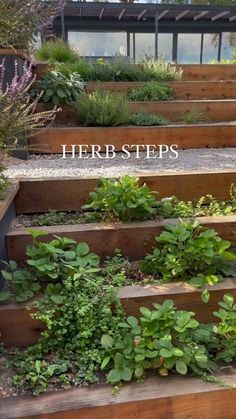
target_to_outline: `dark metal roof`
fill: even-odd
[[[92,2],[77,2],[67,1],[64,7],[64,13],[65,17],[78,17],[83,20],[87,19],[116,21],[152,21],[156,18],[161,23],[162,21],[177,22],[191,21],[193,25],[198,23],[200,21],[211,23],[218,21],[231,24],[234,22],[236,32],[236,7],[232,6],[186,5],[161,4],[139,3],[130,4],[120,3]]]

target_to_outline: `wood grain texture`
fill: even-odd
[[[96,385],[83,388],[75,388],[67,391],[47,393],[38,397],[26,396],[5,399],[0,401],[0,413],[1,419],[23,418],[32,419],[135,419],[197,419],[201,418],[208,419],[235,419],[235,407],[236,387],[230,390],[213,383],[208,383],[198,378],[174,376],[163,378],[155,377],[145,380],[145,384],[131,383],[123,385],[116,397],[111,394],[111,385]],[[224,370],[218,373],[220,379],[234,386],[236,385],[236,377],[235,368]]]
[[[201,81],[181,81],[165,82],[163,83],[174,89],[174,95],[176,99],[186,99],[190,100],[197,99],[236,99],[236,81]],[[147,82],[90,82],[86,84],[86,89],[88,93],[92,92],[98,88],[119,92],[126,93],[130,90],[147,84]],[[159,84],[162,84],[162,82],[155,82]]]
[[[209,81],[222,81],[236,80],[236,65],[234,64],[183,64],[177,65],[177,69],[182,69],[183,73],[182,74],[182,81],[198,81],[202,80]],[[38,79],[42,77],[48,70],[49,64],[41,62],[42,63],[37,63],[35,69],[35,73]]]
[[[42,240],[46,242],[50,241],[54,235],[57,235],[71,238],[79,242],[87,242],[91,250],[96,253],[103,259],[107,256],[113,255],[115,249],[119,248],[125,256],[132,260],[139,260],[152,250],[154,243],[154,237],[158,235],[162,232],[165,225],[179,222],[176,218],[156,222],[150,221],[126,224],[119,223],[107,224],[97,224],[65,225],[48,227],[44,226],[37,229],[47,232],[47,236],[42,237]],[[230,240],[233,246],[236,246],[236,215],[232,216],[204,217],[197,218],[204,227],[215,229],[224,240]],[[10,231],[6,237],[7,250],[9,259],[20,261],[25,260],[25,250],[27,245],[32,244],[32,238],[29,232],[25,229],[16,229]]]
[[[222,298],[225,293],[231,293],[236,299],[236,278],[226,278],[221,282],[213,287],[209,287],[211,294],[210,300],[207,305],[203,303],[200,296],[201,290],[198,290],[187,283],[174,283],[166,285],[152,285],[140,286],[136,285],[123,287],[118,290],[118,296],[127,315],[140,316],[140,307],[144,307],[153,308],[153,303],[162,303],[167,299],[172,299],[178,309],[193,311],[196,315],[196,319],[202,323],[215,322],[218,320],[213,315],[213,311],[218,309],[218,303]],[[30,311],[26,309],[27,303],[18,305],[14,303],[8,304],[0,305],[0,326],[1,340],[6,347],[15,346],[27,346],[36,343],[39,337],[40,332],[44,330],[44,323],[34,319],[30,316]]]
[[[16,208],[17,214],[28,213],[47,212],[49,208],[61,211],[69,211],[78,210],[89,200],[89,193],[93,191],[97,188],[99,182],[98,178],[47,178],[43,179],[20,179],[20,189],[15,199]],[[231,184],[236,183],[236,170],[228,170],[216,171],[208,172],[200,171],[177,173],[151,173],[147,175],[140,174],[139,179],[140,185],[146,183],[151,191],[158,192],[157,199],[168,196],[176,196],[180,199],[185,200],[197,200],[204,195],[211,194],[219,200],[222,201],[230,199],[229,191]]]
[[[62,144],[67,145],[67,151],[71,151],[71,145],[88,145],[88,152],[91,151],[90,145],[95,144],[100,145],[103,151],[106,144],[114,144],[116,151],[121,151],[124,144],[135,145],[154,145],[158,148],[162,143],[168,146],[175,144],[181,149],[203,148],[208,147],[210,148],[235,147],[236,143],[236,124],[232,123],[217,123],[215,124],[183,125],[174,125],[155,127],[143,127],[125,126],[104,128],[100,127],[78,127],[58,128],[54,127],[43,129],[28,140],[30,152],[48,154],[62,154]]]
[[[17,193],[19,189],[19,184],[18,182],[14,182],[11,186],[8,193],[7,194],[6,198],[2,201],[0,201],[0,222],[2,218],[3,218],[7,211],[10,206],[14,200]]]
[[[150,113],[159,114],[163,116],[172,122],[176,122],[182,120],[182,115],[187,112],[196,111],[203,114],[205,118],[212,122],[229,121],[234,121],[236,113],[236,100],[230,99],[226,100],[182,100],[162,101],[134,102],[130,102],[130,110],[134,112],[143,110]]]
[[[182,77],[183,81],[206,80],[212,80],[210,81],[219,80],[217,81],[224,80],[236,80],[236,64],[183,64],[175,66],[183,70]]]

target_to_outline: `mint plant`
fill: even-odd
[[[138,178],[127,175],[117,180],[115,179],[109,179],[101,178],[99,186],[95,192],[90,193],[90,202],[82,208],[85,210],[91,210],[100,211],[103,220],[115,221],[116,220],[125,222],[138,221],[149,219],[155,215],[155,205],[156,201],[153,194],[146,185],[139,186]]]
[[[236,260],[236,255],[228,250],[232,244],[229,241],[223,240],[218,236],[217,232],[212,229],[203,228],[198,221],[182,221],[176,224],[170,224],[165,226],[165,230],[156,239],[158,246],[154,248],[153,253],[147,255],[142,265],[145,272],[161,278],[163,282],[180,281],[187,281],[194,286],[205,288],[202,295],[203,300],[207,302],[209,298],[209,292],[206,287],[211,286],[222,280],[222,276],[231,276],[235,275],[235,270],[230,262]]]
[[[103,335],[101,342],[107,353],[103,360],[101,367],[103,369],[110,369],[106,379],[113,384],[117,384],[123,381],[129,381],[134,377],[139,380],[143,378],[146,370],[156,370],[161,376],[168,375],[168,371],[174,371],[185,376],[188,372],[201,375],[215,367],[210,361],[207,350],[203,345],[198,345],[193,338],[193,331],[197,330],[199,324],[194,318],[194,313],[185,311],[181,311],[176,309],[172,300],[166,300],[162,305],[158,304],[154,304],[154,311],[144,307],[140,307],[141,317],[139,322],[134,316],[127,317],[127,321],[119,324],[120,329],[119,334],[114,337],[107,335]]]

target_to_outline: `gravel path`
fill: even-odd
[[[17,164],[10,163],[6,171],[6,175],[11,178],[28,177],[38,178],[43,177],[75,176],[79,177],[106,176],[118,176],[126,174],[135,174],[140,173],[177,171],[177,172],[193,170],[208,170],[210,171],[224,169],[236,169],[236,148],[227,148],[223,149],[202,149],[180,150],[178,159],[172,161],[170,158],[156,159],[145,159],[144,155],[141,159],[137,159],[133,156],[127,160],[122,159],[119,152],[114,160],[98,159],[62,159],[61,155],[51,156],[33,156],[28,162],[21,162],[17,161]]]

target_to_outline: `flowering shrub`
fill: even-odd
[[[56,109],[45,112],[35,113],[36,106],[41,96],[41,93],[32,101],[29,92],[34,80],[32,77],[31,65],[25,63],[22,76],[19,76],[17,61],[15,67],[15,75],[10,83],[6,88],[4,92],[3,88],[5,71],[4,61],[0,66],[0,149],[4,149],[7,151],[18,146],[21,138],[32,135],[32,129],[44,126],[46,122],[50,122],[54,120],[55,115],[57,111]]]
[[[22,47],[27,48],[31,42],[35,39],[39,32],[44,31],[51,28],[55,16],[59,14],[65,0],[52,0],[49,4],[43,0],[0,0],[0,45],[3,47]]]

